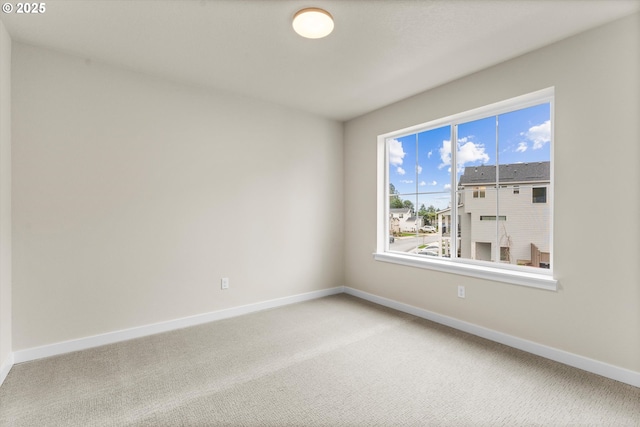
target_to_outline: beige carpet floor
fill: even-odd
[[[0,426],[208,426],[213,425],[266,426],[527,425],[583,425],[640,426],[640,393],[639,389],[345,295],[338,295],[149,337],[22,364],[15,365],[0,389]]]

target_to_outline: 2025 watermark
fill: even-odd
[[[42,14],[46,12],[46,3],[16,3],[15,6],[11,3],[4,3],[2,6],[2,11],[7,14],[13,13],[20,14]]]

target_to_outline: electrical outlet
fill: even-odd
[[[229,289],[229,278],[225,277],[221,279],[221,289],[224,290]]]
[[[465,287],[463,286],[458,286],[457,291],[458,292],[457,294],[459,298],[465,298]]]

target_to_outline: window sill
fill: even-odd
[[[549,274],[532,273],[523,271],[508,270],[504,269],[481,265],[474,265],[441,258],[423,258],[399,253],[385,252],[383,253],[374,253],[374,259],[380,261],[450,273],[490,280],[553,291],[557,291],[558,282]]]

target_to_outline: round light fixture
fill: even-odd
[[[294,16],[292,25],[295,31],[300,35],[307,38],[316,39],[325,37],[331,33],[334,28],[334,24],[332,16],[325,10],[318,8],[306,8],[297,12]]]

